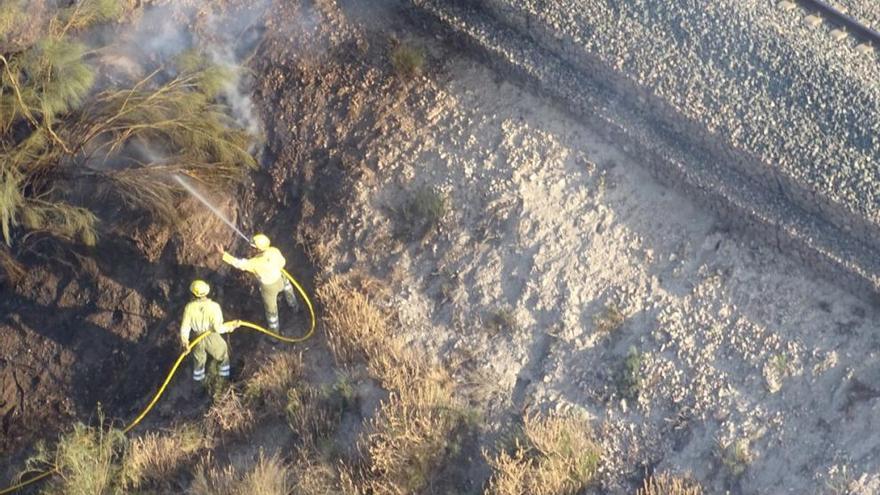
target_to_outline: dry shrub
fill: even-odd
[[[626,322],[626,315],[616,303],[610,302],[606,304],[606,305],[602,313],[593,317],[594,329],[596,333],[604,334],[611,333],[621,328],[621,326]]]
[[[0,53],[11,53],[21,50],[25,47],[34,44],[44,28],[46,17],[46,6],[44,0],[7,0],[0,3]]]
[[[107,202],[127,204],[136,213],[149,213],[153,221],[175,226],[183,219],[178,208],[183,191],[171,178],[176,172],[199,181],[216,191],[227,191],[241,181],[257,164],[248,151],[254,139],[233,121],[219,93],[231,71],[208,63],[206,58],[191,54],[179,57],[172,71],[176,76],[169,80],[164,70],[157,70],[126,90],[108,87],[95,91],[96,71],[86,58],[100,49],[75,41],[71,35],[102,23],[118,20],[128,9],[119,0],[84,0],[58,3],[46,11],[43,0],[28,2],[14,0],[0,4],[0,48],[7,47],[7,34],[21,40],[30,39],[30,44],[0,53],[0,233],[8,246],[24,231],[44,232],[91,246],[97,242],[97,218],[93,212]],[[21,32],[30,17],[35,21],[46,17],[38,37]],[[72,165],[85,161],[100,163],[102,167],[85,166],[85,172]],[[96,189],[82,190],[83,183]],[[121,223],[118,214],[113,223]]]
[[[15,286],[24,276],[26,272],[25,268],[21,263],[17,261],[5,246],[0,245],[0,272],[3,276],[10,286]]]
[[[293,493],[297,495],[360,495],[364,493],[359,487],[349,467],[341,463],[333,465],[303,456],[293,465],[294,488]]]
[[[152,432],[131,441],[130,446],[123,459],[123,477],[126,487],[137,489],[152,481],[158,481],[168,478],[196,453],[210,444],[200,430],[190,425],[184,425],[162,434]]]
[[[254,423],[254,416],[252,411],[244,405],[238,393],[234,388],[230,387],[221,394],[219,398],[212,406],[206,414],[205,420],[210,431],[217,431],[227,433],[241,433],[250,429]]]
[[[396,233],[398,237],[405,240],[416,241],[425,239],[429,233],[437,229],[448,210],[448,199],[444,194],[427,187],[423,187],[407,192],[408,197],[397,210],[397,220]]]
[[[437,366],[392,331],[389,318],[371,303],[364,294],[356,290],[344,279],[336,276],[321,287],[318,295],[326,312],[325,321],[332,349],[338,361],[348,364],[363,358],[371,375],[390,393],[390,398],[383,402],[369,426],[369,431],[357,443],[370,464],[365,469],[361,487],[367,492],[380,495],[417,493],[431,483],[446,461],[458,454],[463,436],[471,418],[454,395],[453,383],[447,371]]]
[[[330,440],[337,430],[341,419],[341,411],[327,407],[319,391],[310,387],[299,389],[289,389],[288,394],[288,400],[285,409],[288,422],[291,428],[297,435],[300,441],[307,450],[316,452],[324,450]]]
[[[58,475],[49,481],[44,493],[62,493],[70,495],[101,495],[119,492],[120,469],[118,461],[125,450],[126,441],[122,432],[117,429],[104,430],[104,422],[102,416],[99,425],[95,427],[79,424],[75,425],[72,432],[62,437],[54,452],[49,452],[44,445],[39,445],[37,454],[27,461],[28,470],[37,469],[53,466],[58,470]]]
[[[383,403],[370,424],[370,432],[362,438],[360,447],[370,461],[369,475],[364,484],[368,492],[379,495],[418,493],[429,485],[445,462],[459,453],[468,418],[462,407],[452,400],[451,388],[435,381],[425,380],[401,393],[395,393]]]
[[[328,309],[324,318],[328,341],[335,358],[339,364],[348,364],[382,354],[377,348],[387,341],[389,334],[389,317],[371,304],[368,297],[362,293],[355,291],[347,281],[340,277],[334,277],[318,289],[317,295],[323,306]]]
[[[290,468],[277,456],[266,458],[261,452],[257,461],[250,470],[242,474],[231,465],[221,469],[213,466],[213,461],[210,456],[202,460],[196,468],[193,481],[188,491],[192,495],[289,495],[292,491],[292,474]]]
[[[489,460],[493,473],[487,493],[491,495],[558,495],[579,493],[594,479],[601,456],[601,448],[590,439],[588,426],[584,421],[568,416],[555,416],[540,418],[534,415],[527,415],[524,419],[522,439],[517,439],[511,452],[502,451],[497,457]]]
[[[659,475],[651,476],[644,481],[643,487],[637,490],[636,495],[703,495],[703,490],[699,483],[689,477],[681,477],[673,476],[667,473]]]
[[[246,382],[244,392],[244,399],[247,404],[268,406],[266,410],[279,410],[287,398],[287,393],[301,377],[304,369],[302,354],[282,353],[273,355]]]

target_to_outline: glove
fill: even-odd
[[[221,333],[230,333],[241,326],[242,321],[240,320],[232,320],[223,324],[223,332]]]

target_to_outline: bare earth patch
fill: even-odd
[[[376,172],[361,175],[325,270],[330,273],[357,267],[390,282],[393,304],[410,338],[444,357],[461,383],[467,385],[498,433],[508,427],[510,412],[532,407],[584,414],[593,421],[605,454],[598,478],[606,491],[633,490],[650,470],[693,473],[712,492],[727,489],[764,492],[809,491],[842,482],[859,491],[877,485],[874,382],[878,341],[871,328],[877,309],[811,274],[769,245],[732,233],[689,200],[655,183],[637,161],[550,105],[506,83],[498,83],[485,67],[453,57],[442,70],[446,75],[407,101],[400,127],[380,140]],[[402,237],[399,210],[413,190],[432,190],[446,199],[447,208],[437,226],[422,237]],[[840,481],[841,466],[847,466],[848,480]]]

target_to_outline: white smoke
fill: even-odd
[[[266,14],[269,4],[267,0],[250,2],[247,11],[239,11],[233,18],[228,14],[209,14],[204,21],[205,31],[204,47],[212,62],[217,65],[228,69],[233,76],[223,89],[223,96],[238,124],[254,136],[262,136],[261,123],[251,96],[253,79],[248,71],[243,68],[243,58],[252,53],[259,40],[258,25]]]
[[[254,79],[243,66],[261,38],[259,29],[268,7],[268,0],[248,2],[247,7],[233,11],[218,11],[208,6],[194,7],[172,2],[157,6],[145,6],[130,28],[114,34],[109,40],[104,32],[102,44],[108,48],[102,50],[103,75],[108,85],[116,85],[122,80],[137,81],[157,69],[172,69],[176,58],[186,52],[194,50],[205,55],[210,62],[226,69],[230,77],[221,94],[221,98],[229,107],[230,112],[236,123],[256,138],[262,136],[261,123],[253,100],[250,96]]]

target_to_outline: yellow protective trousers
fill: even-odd
[[[208,336],[196,344],[192,351],[194,359],[193,378],[196,381],[204,381],[206,374],[206,364],[208,355],[219,362],[219,376],[227,378],[230,376],[230,364],[228,347],[221,335],[215,332],[211,332]]]
[[[261,284],[261,294],[266,314],[267,321],[270,328],[277,331],[279,327],[279,320],[277,299],[279,294],[283,291],[287,302],[292,308],[296,309],[297,303],[292,286],[286,278],[283,277],[276,282],[269,284]]]

